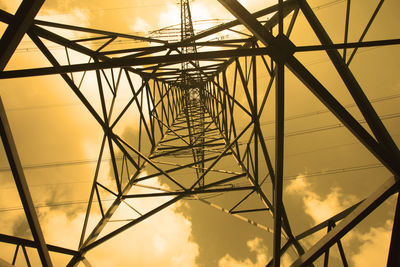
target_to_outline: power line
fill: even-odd
[[[77,200],[75,201],[70,201],[56,202],[52,202],[44,204],[39,204],[35,205],[35,208],[44,208],[51,207],[64,206],[73,205],[86,204],[89,202],[86,200]],[[0,212],[5,212],[14,211],[23,210],[23,207],[15,206],[16,207],[12,207],[0,208]],[[102,202],[106,202],[113,201],[116,199],[101,199]],[[98,202],[98,201],[94,199],[93,202]]]
[[[329,110],[327,109],[323,109],[325,110],[321,110],[295,115],[289,116],[285,118],[285,121],[288,121],[296,119],[308,117],[322,114],[327,113],[331,114]],[[371,99],[370,102],[373,103],[389,100],[394,100],[392,99],[400,98],[400,94],[394,94],[392,95],[386,96],[378,98]],[[263,126],[271,124],[273,124],[276,122],[273,120],[269,120],[271,121],[261,122],[260,125]],[[348,104],[350,105],[345,105],[344,108],[349,108],[356,107],[356,104]]]
[[[305,129],[297,131],[290,132],[285,134],[285,138],[290,137],[306,134],[318,132],[335,129],[346,127],[341,123],[335,123],[337,124],[333,124],[319,127]],[[392,114],[388,114],[380,117],[381,120],[391,119],[400,117],[400,113],[394,113]],[[270,136],[262,138],[265,140],[274,140],[276,136]],[[245,145],[253,143],[254,141],[250,142],[239,142],[239,145]],[[365,123],[365,120],[356,120],[360,123]]]
[[[93,164],[97,162],[97,159],[84,159],[82,160],[70,161],[52,162],[36,164],[26,165],[22,167],[25,169],[29,169],[48,168],[59,167],[63,166],[76,165]],[[344,125],[340,123],[329,125],[319,127],[311,128],[293,132],[287,133],[284,137],[290,137],[309,133],[313,133],[328,130],[340,128],[344,127]],[[284,120],[292,120],[300,118],[322,114],[328,112],[325,110],[315,111],[317,112],[306,113],[289,117]],[[372,100],[371,102],[375,102],[388,100],[400,97],[400,94],[397,94],[389,96],[383,97]],[[400,113],[392,113],[394,114],[389,114],[379,117],[383,120],[389,119],[396,118],[400,117]],[[1,167],[0,172],[6,172],[10,171],[9,167]],[[268,121],[259,125],[264,126],[273,123],[275,121]],[[264,140],[273,140],[275,136],[264,137]],[[249,142],[240,142],[239,145],[247,145]],[[104,158],[100,161],[107,161],[111,160],[111,158]],[[120,157],[116,157],[117,160],[121,160],[123,156],[118,156]],[[357,120],[362,124],[365,120]],[[354,105],[349,105],[345,107],[356,106]]]
[[[122,7],[113,8],[97,9],[84,8],[80,10],[85,10],[91,12],[97,12],[110,11],[121,10],[125,11],[129,9],[142,8],[148,8],[168,5],[164,1],[163,4],[149,5],[142,5]],[[314,10],[318,11],[322,9],[330,7],[343,2],[346,0],[334,0],[318,6],[311,8]],[[39,49],[35,46],[32,47],[22,48],[16,48],[16,53],[26,53],[39,51]],[[140,42],[142,41],[128,40],[117,40],[112,43],[108,47],[122,44],[126,44]],[[194,23],[208,21],[225,21],[229,19],[209,19],[207,20],[193,21]],[[64,47],[58,46],[49,46],[48,48],[51,50],[60,49],[64,49]],[[76,14],[75,12],[73,13],[61,13],[52,16],[59,16],[72,15]],[[128,34],[135,34],[137,35],[146,34],[145,32],[128,32]],[[152,32],[156,32],[162,29],[155,29],[157,30],[147,31],[147,35],[151,34]],[[86,35],[81,38],[90,38],[98,35]],[[90,43],[93,45],[100,44],[104,43],[100,41]],[[20,43],[22,44],[27,43],[31,44],[31,41],[24,41]],[[319,61],[315,63],[320,63]],[[314,62],[310,64],[315,64]]]
[[[324,4],[322,4],[318,6],[313,7],[312,9],[314,10],[318,10],[330,7],[335,5],[346,1],[347,0],[335,0]]]
[[[24,165],[23,168],[25,170],[31,169],[46,168],[51,168],[65,166],[82,165],[93,164],[97,163],[98,159],[85,159],[81,160],[69,161],[51,162],[36,164]],[[0,167],[0,172],[5,172],[10,171],[10,167],[2,167],[1,169]],[[104,158],[100,160],[103,162],[111,160],[111,158]],[[120,157],[115,157],[116,160],[122,160],[123,156],[118,156]]]
[[[331,175],[340,173],[349,172],[359,171],[371,169],[383,168],[384,166],[381,164],[366,164],[368,165],[352,166],[353,167],[340,168],[328,170],[319,171],[305,174],[305,178],[323,176],[327,175]],[[291,180],[298,179],[297,177],[300,175],[292,175],[282,178],[285,180]]]
[[[363,165],[343,168],[333,169],[308,173],[302,178],[305,179],[312,177],[331,175],[341,173],[360,171],[370,169],[384,168],[381,164],[366,164],[368,165]],[[83,204],[87,204],[89,202],[85,200],[78,200],[74,201],[53,202],[42,204],[35,205],[35,208],[43,208],[50,207],[63,206]],[[22,210],[24,209],[21,207],[7,207],[5,208],[0,208],[0,212],[4,212]],[[291,180],[298,179],[298,175],[293,175],[289,176],[283,177],[283,180]],[[114,201],[115,199],[103,199],[100,201]],[[96,199],[92,201],[97,202]]]
[[[304,134],[312,133],[329,130],[346,127],[341,123],[337,123],[339,124],[334,124],[318,127],[306,129],[301,130],[292,132],[285,134],[285,137],[289,137],[296,136]],[[385,120],[389,119],[398,118],[400,117],[400,113],[394,113],[392,114],[388,114],[380,117],[381,120]],[[264,140],[274,140],[276,136],[268,136],[270,137],[265,137]],[[365,123],[365,120],[356,120],[361,123]]]
[[[104,8],[92,9],[94,8],[79,8],[79,10],[91,12],[97,12],[112,11],[121,10],[125,11],[131,9],[153,8],[156,7],[165,6],[169,4],[167,1],[160,1],[160,2],[156,4],[138,5],[131,5],[122,7]],[[72,15],[76,14],[76,10],[75,12],[61,13],[54,15],[57,16]]]

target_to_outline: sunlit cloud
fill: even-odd
[[[94,266],[125,266],[129,265],[142,266],[197,266],[196,259],[199,254],[199,246],[193,241],[191,221],[179,211],[180,204],[178,203],[167,208],[146,220],[145,222],[140,223],[125,231],[123,235],[119,235],[107,241],[100,246],[88,252],[86,257],[89,263]],[[47,243],[73,249],[77,248],[83,221],[85,215],[82,211],[72,216],[68,215],[64,211],[47,208],[41,210],[41,224],[45,237]],[[159,200],[151,200],[149,201],[132,201],[131,204],[135,204],[135,208],[139,210],[147,210],[156,205]],[[58,254],[52,254],[53,260],[55,266],[64,266],[68,262],[68,258]],[[117,216],[123,218],[125,213],[125,218],[129,218],[132,211],[124,205],[121,205]],[[97,221],[101,218],[101,214],[92,213],[88,228],[91,229]],[[166,188],[156,179],[147,180],[145,185],[150,185],[155,187]],[[257,244],[249,243],[254,251],[258,249]],[[0,252],[0,258],[9,258],[9,254],[4,254]],[[144,191],[139,189],[137,192]],[[108,224],[116,224],[112,222]]]
[[[157,215],[88,253],[88,259],[93,266],[125,266],[132,261],[139,266],[196,266],[195,260],[199,255],[198,245],[193,241],[191,220],[181,213],[178,202]],[[51,21],[88,27],[103,28],[105,23],[112,30],[129,33],[129,29],[145,33],[158,28],[180,23],[180,13],[178,1],[169,1],[163,13],[158,12],[159,7],[149,10],[129,8],[130,16],[125,16],[121,7],[116,10],[108,6],[119,6],[136,5],[143,2],[138,0],[127,3],[123,0],[111,1],[99,1],[92,8],[97,10],[84,9],[84,5],[93,6],[92,2],[73,0],[61,1],[48,1],[53,8],[43,8],[37,18]],[[40,142],[46,143],[40,147],[40,157],[26,157],[38,161],[33,163],[47,162],[46,152],[52,150],[57,152],[56,160],[64,158],[79,159],[96,159],[99,150],[102,134],[98,124],[90,115],[82,116],[83,107],[78,111],[63,108],[49,111],[49,117],[37,116],[35,119],[50,122],[37,124],[47,131],[41,135],[30,132],[29,143]],[[314,223],[320,222],[353,204],[356,199],[352,196],[345,196],[340,187],[334,187],[325,195],[314,189],[314,185],[304,176],[300,176],[288,185],[285,193],[296,195]],[[84,205],[80,209],[68,213],[57,208],[40,209],[39,215],[48,243],[76,248],[82,226]],[[354,230],[345,237],[364,243],[354,250],[358,254],[352,254],[351,259],[356,267],[369,265],[380,266],[386,264],[382,261],[387,253],[387,247],[378,246],[383,243],[388,245],[391,227],[389,222],[383,227],[371,227],[364,235]],[[58,87],[70,91],[64,83],[54,82],[55,75],[44,77],[46,82],[24,82],[30,92],[14,93],[14,98],[4,97],[8,103],[17,104],[21,107],[38,103],[42,105],[59,102],[63,104],[80,103],[77,98],[58,93]],[[238,259],[234,250],[219,260],[220,266],[264,266],[271,255],[261,239],[255,238],[246,243],[254,258]],[[46,183],[51,175],[42,177],[44,185],[39,189],[32,188],[37,202],[51,204],[58,197],[65,199],[84,199],[88,197],[88,189],[84,194],[81,186],[74,187],[58,185],[63,189],[52,190]],[[233,17],[217,3],[213,8],[208,8],[215,2],[207,1],[191,1],[193,20],[212,18],[224,19]],[[0,224],[0,228],[7,233],[21,234],[20,222],[25,214],[21,210],[17,212],[7,212]],[[100,107],[96,77],[92,71],[86,78],[82,90],[94,107]],[[37,53],[28,53],[24,57],[25,63],[20,58],[13,63],[19,68],[24,68],[24,63],[37,67],[44,62],[44,57],[38,57],[39,52],[36,48]],[[18,117],[20,121],[14,129],[18,132],[32,129],[31,124],[35,123],[34,116],[27,112]],[[137,120],[139,116],[129,114],[115,128],[117,134],[124,133],[128,126],[135,133],[133,120]],[[272,1],[238,0],[251,12],[268,6]],[[99,176],[105,180],[104,185],[111,186],[113,182],[109,163],[103,163]],[[122,109],[132,95],[128,90],[119,90],[115,109]],[[64,47],[51,44],[49,47],[63,66],[67,63]],[[0,201],[5,207],[16,205],[6,202],[12,200],[19,204],[17,195],[10,196],[9,191],[1,191]],[[146,211],[158,204],[153,201],[132,201],[136,208]],[[87,63],[87,57],[69,50],[70,63]],[[11,12],[21,1],[0,0],[0,6]],[[64,139],[55,128],[70,130],[73,126],[76,134]],[[70,39],[80,38],[86,35],[69,32],[56,30],[56,32]],[[74,171],[74,175],[85,177],[89,189],[94,170],[88,175],[82,171]],[[55,136],[67,147],[79,148],[77,153],[72,154],[69,148],[60,149],[62,146],[55,143],[51,135]],[[117,216],[128,216],[132,211],[122,204]],[[25,152],[35,151],[30,144],[20,143]],[[155,179],[146,181],[146,185],[164,186]],[[64,260],[58,258],[54,261],[56,266],[66,265]],[[282,265],[287,266],[291,260],[285,255],[282,259]],[[107,20],[112,12],[119,12],[114,21]],[[19,81],[13,81],[12,90],[22,87]],[[137,77],[133,80],[136,90],[140,85],[141,79]],[[6,96],[6,81],[3,80],[1,94]],[[101,216],[93,211],[92,222],[97,221]],[[370,254],[380,259],[365,262]],[[59,178],[70,180],[57,169]],[[57,117],[61,124],[55,124],[50,116]],[[231,37],[238,38],[243,36],[230,32]],[[75,125],[66,120],[67,116],[73,118]],[[29,177],[33,180],[39,177],[38,173]],[[74,73],[75,82],[81,73]],[[0,180],[10,180],[8,176],[4,179],[0,173]],[[54,92],[41,98],[32,95],[44,96],[48,92]],[[127,84],[123,77],[121,88]],[[153,15],[149,20],[145,20],[148,14]],[[94,20],[93,12],[100,17]],[[101,7],[105,2],[109,2],[106,7]],[[325,230],[316,234],[325,234]],[[60,98],[54,99],[53,94]],[[108,104],[111,98],[106,98]],[[17,120],[13,120],[14,126]]]
[[[360,244],[356,250],[355,254],[351,254],[351,260],[356,267],[367,266],[382,266],[386,265],[387,256],[389,248],[391,234],[393,222],[388,220],[383,227],[370,227],[368,231],[363,233],[358,230],[354,230],[348,233],[342,240],[346,251],[354,251],[354,243]],[[331,188],[330,193],[323,197],[314,192],[311,183],[307,181],[305,175],[299,175],[295,180],[291,181],[285,190],[286,193],[300,196],[305,207],[305,211],[313,220],[315,224],[321,222],[338,213],[357,201],[356,197],[351,195],[344,196],[339,187]],[[309,238],[307,242],[315,243],[323,234],[319,232]],[[334,250],[333,256],[339,258],[338,253]]]
[[[250,252],[255,253],[256,253],[256,262],[252,261],[249,257],[243,260],[238,260],[233,257],[229,254],[227,254],[218,261],[218,266],[221,267],[258,267],[265,266],[269,257],[268,254],[268,249],[263,242],[263,240],[257,237],[253,239],[246,242]]]
[[[262,239],[258,237],[254,238],[255,239],[248,240],[246,244],[250,253],[256,254],[255,261],[249,258],[242,260],[237,259],[233,256],[228,253],[226,255],[219,259],[218,263],[218,267],[258,267],[265,266],[271,258],[272,256],[268,248]],[[285,253],[281,258],[281,266],[284,267],[290,266],[293,260],[289,254]]]
[[[311,183],[307,181],[305,175],[299,175],[296,179],[292,180],[286,188],[285,190],[287,193],[296,194],[301,196],[305,207],[305,212],[312,218],[315,223],[319,223],[327,219],[343,210],[356,201],[356,197],[352,195],[344,195],[341,191],[340,187],[332,187],[330,193],[323,198],[313,191]]]
[[[195,260],[199,253],[199,248],[197,244],[192,241],[191,224],[190,220],[179,211],[179,204],[174,204],[146,220],[145,222],[137,224],[128,230],[122,235],[118,235],[92,251],[87,256],[88,261],[95,266],[124,266],[128,262],[138,266],[196,266]],[[146,211],[152,208],[160,200],[150,200],[144,201],[133,201],[129,203],[139,211]],[[120,206],[117,218],[123,218],[124,214],[128,219],[133,212],[126,205]],[[163,188],[164,186],[157,179],[147,180],[146,185]]]
[[[371,227],[367,233],[361,234],[356,234],[354,238],[355,238],[362,242],[361,246],[359,246],[359,251],[355,254],[350,257],[355,267],[372,266],[385,266],[386,264],[389,248],[392,229],[393,221],[387,220],[384,226],[380,227]]]
[[[68,14],[64,13],[60,13],[59,11],[55,9],[51,9],[47,8],[42,10],[46,11],[41,13],[36,17],[36,19],[48,21],[54,21],[54,22],[67,24],[81,26],[88,25],[89,21],[88,11],[84,9],[76,8],[70,9],[72,10]]]
[[[175,25],[180,23],[180,10],[178,5],[177,4],[175,5],[169,3],[166,7],[164,12],[161,12],[159,16],[159,20],[158,24],[159,28],[167,27],[168,26]]]
[[[144,19],[140,17],[137,17],[135,20],[134,24],[131,27],[131,28],[134,32],[145,33],[150,31],[153,30],[151,25]]]

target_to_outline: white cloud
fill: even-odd
[[[132,227],[132,228],[100,245],[87,253],[86,257],[89,263],[93,266],[130,266],[134,265],[139,266],[196,266],[195,260],[199,253],[198,245],[191,240],[191,222],[172,206],[164,211],[145,221]],[[83,213],[79,214],[75,219],[71,220],[62,213],[58,212],[49,214],[47,222],[44,226],[47,241],[52,244],[72,245],[76,247],[82,224]],[[56,260],[61,261],[61,258]]]
[[[91,265],[98,267],[105,266],[109,267],[116,266],[197,266],[195,261],[200,252],[197,243],[193,242],[191,221],[178,210],[180,204],[176,203],[166,208],[160,212],[100,245],[87,253],[86,258]],[[54,209],[46,208],[41,210],[41,226],[44,233],[46,242],[50,244],[76,249],[78,245],[84,217],[84,213],[80,212],[72,217],[59,209]],[[155,205],[155,200],[151,200],[141,202],[135,201],[135,208],[141,211],[146,211]],[[55,266],[64,266],[70,259],[60,254],[52,254],[52,259]],[[113,220],[122,218],[124,212],[126,218],[132,218],[133,211],[122,204],[117,213],[117,218],[112,218]],[[126,223],[109,222],[107,227],[102,231],[112,230]],[[92,229],[93,225],[99,220],[100,214],[93,213],[88,229]],[[146,181],[146,184],[156,187],[165,187],[156,179]],[[10,258],[11,256],[4,252],[0,252],[0,258]],[[34,258],[31,264],[39,266],[38,259]],[[78,266],[85,266],[82,263]]]
[[[383,227],[371,227],[368,233],[362,234],[357,234],[356,238],[364,243],[359,247],[359,252],[351,257],[351,259],[355,267],[370,266],[386,266],[387,257],[390,243],[393,221],[388,220]]]
[[[43,10],[45,14],[39,14],[36,19],[39,19],[49,21],[54,21],[58,23],[63,23],[67,24],[78,25],[80,26],[89,24],[88,17],[88,11],[83,9],[75,8],[72,9],[70,13],[66,14],[65,13],[61,13],[57,10],[48,8]]]
[[[159,18],[158,27],[161,28],[177,24],[181,23],[180,22],[180,10],[178,5],[175,5],[168,3],[164,10],[166,11],[160,13]]]
[[[297,176],[296,179],[292,180],[286,188],[286,192],[291,193],[300,193],[309,186],[309,184],[305,179],[304,180],[305,176],[301,174]]]
[[[251,259],[247,258],[244,260],[238,260],[234,258],[229,254],[227,254],[218,261],[218,266],[221,267],[259,267],[263,266],[267,263],[268,255],[268,249],[260,238],[257,237],[253,239],[246,242],[250,252],[255,252],[257,256],[256,257],[256,262],[253,262]]]
[[[144,34],[152,29],[152,27],[147,21],[140,17],[137,17],[134,24],[131,27],[132,30],[139,33]]]
[[[381,227],[370,227],[368,232],[364,233],[354,230],[348,233],[341,241],[344,246],[344,250],[351,253],[351,260],[355,267],[368,266],[385,266],[386,264],[390,241],[393,221],[386,221],[385,225]],[[312,185],[306,180],[304,175],[300,175],[285,188],[286,193],[295,194],[301,197],[305,208],[305,212],[313,219],[315,224],[325,220],[348,207],[352,204],[356,202],[356,197],[352,195],[344,196],[339,187],[332,188],[329,194],[324,197],[320,196],[312,190]],[[324,234],[319,232],[310,237],[309,242],[313,244]],[[338,253],[333,253],[332,256],[339,258]],[[354,242],[361,244],[355,247]]]
[[[218,261],[218,266],[221,267],[264,267],[268,262],[272,258],[267,247],[261,238],[256,237],[256,238],[247,241],[247,245],[250,252],[256,253],[256,261],[254,262],[249,258],[242,260],[238,260],[233,257],[229,254],[227,254]],[[286,253],[281,257],[281,266],[285,267],[290,265],[293,261],[290,255]]]
[[[49,8],[45,8],[41,13],[37,15],[36,19],[53,22],[70,25],[74,25],[83,27],[87,27],[89,24],[89,15],[88,11],[83,9],[77,8],[73,8],[68,14],[62,13],[58,10]],[[82,37],[88,35],[86,33],[75,31],[64,30],[52,27],[51,31],[60,35],[64,37],[72,39]]]
[[[344,196],[339,187],[335,187],[331,188],[331,192],[323,198],[311,190],[311,184],[306,180],[304,175],[299,175],[295,180],[291,181],[289,185],[286,187],[285,192],[293,194],[297,194],[301,196],[305,207],[305,212],[313,219],[315,223],[319,223],[338,213],[343,210],[356,201],[355,196],[351,195]]]
[[[88,261],[94,266],[125,266],[129,265],[146,266],[196,266],[195,260],[199,253],[198,245],[192,241],[191,226],[191,222],[181,213],[177,211],[179,205],[175,204],[140,223],[123,233],[113,238],[87,254]],[[144,207],[153,203],[142,203],[138,206],[134,206],[139,210],[148,209]],[[129,210],[125,206],[126,212]],[[121,217],[121,212],[117,215]],[[161,186],[157,183],[155,186]]]
[[[87,259],[92,266],[125,266],[129,265],[146,266],[196,266],[195,260],[199,253],[198,245],[192,241],[192,224],[182,213],[178,211],[179,204],[174,204],[153,216],[127,230],[123,233],[107,241],[94,249],[87,254]],[[74,220],[65,222],[66,218],[61,215],[57,216],[50,216],[47,224],[49,236],[49,240],[55,236],[65,244],[66,240],[59,235],[65,235],[59,231],[57,225],[72,224],[74,229],[79,231],[81,229],[83,214],[79,214]],[[131,205],[136,204],[134,207],[139,210],[148,210],[151,206],[156,205],[157,200],[151,200],[147,201],[130,203]],[[124,213],[126,218],[132,218],[132,211],[125,205],[121,205],[114,219],[123,218]],[[157,187],[163,187],[156,178],[145,183]],[[122,226],[122,224],[110,222],[111,228]],[[69,231],[69,237],[73,231]],[[52,228],[55,232],[50,232]]]

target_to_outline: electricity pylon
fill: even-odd
[[[334,245],[338,246],[341,262],[347,267],[347,261],[341,241],[344,236],[389,197],[399,191],[400,151],[349,67],[359,48],[398,45],[399,39],[364,41],[364,37],[384,2],[379,2],[358,42],[348,42],[350,3],[346,6],[345,33],[344,42],[334,43],[306,0],[286,0],[251,13],[236,0],[218,0],[237,19],[195,34],[188,0],[181,0],[181,40],[169,43],[163,40],[44,21],[34,19],[43,1],[23,1],[15,16],[4,11],[0,12],[0,20],[9,25],[1,40],[0,78],[4,79],[59,74],[101,127],[104,133],[78,248],[74,250],[53,246],[46,246],[36,214],[32,210],[32,200],[26,199],[26,214],[34,237],[33,241],[5,235],[0,236],[0,241],[37,249],[45,266],[51,266],[48,250],[72,256],[68,265],[72,266],[83,260],[87,252],[182,199],[194,199],[252,224],[272,234],[273,257],[266,266],[280,266],[280,258],[291,248],[298,256],[291,266],[310,266],[323,254],[325,267],[329,260],[329,250]],[[283,196],[285,123],[285,98],[287,69],[291,72],[392,175],[366,199],[350,206],[322,222],[300,233],[292,231],[297,220],[289,220]],[[334,95],[297,57],[298,52],[325,51],[329,60],[354,101],[368,128],[364,127]],[[3,71],[25,33],[53,66]],[[291,40],[291,34],[299,14],[303,16],[319,41],[318,45],[296,46]],[[275,93],[274,148],[269,147],[267,131],[262,128],[261,119],[271,107],[266,104],[271,91]],[[396,208],[388,262],[389,267],[399,265],[399,228],[400,206]],[[100,101],[96,104],[86,97],[81,87],[88,75],[95,77]],[[23,180],[23,171],[12,144],[6,151],[17,184]],[[118,127],[120,120],[136,119],[138,131],[134,138],[125,137]],[[65,48],[68,65],[61,65],[48,46],[48,41]],[[75,32],[92,33],[93,37],[70,40],[50,30],[63,29]],[[112,46],[117,40],[149,42],[157,45],[116,49]],[[325,228],[329,231],[310,248],[306,248],[301,240]],[[159,201],[155,207],[144,211],[134,205],[134,199]],[[11,136],[2,110],[2,139],[5,147],[10,144]],[[74,63],[69,61],[68,50],[72,50],[89,59],[88,63]],[[103,164],[111,166],[111,178],[106,181],[100,179],[99,174]],[[228,30],[238,33],[239,37],[214,40],[215,36]],[[120,109],[114,108],[123,90],[129,93],[129,98]],[[118,208],[128,206],[132,213],[122,218],[118,217]],[[203,197],[216,195],[223,199],[219,205]],[[26,186],[18,187],[22,200],[29,195]],[[263,86],[258,81],[261,76],[270,79]],[[255,220],[259,214],[268,218],[261,223]],[[119,223],[111,230],[105,230],[109,223]],[[200,51],[199,46],[207,47],[209,51]],[[96,225],[91,228],[87,227],[94,219]],[[113,199],[111,204],[106,203],[105,197]],[[94,43],[99,41],[103,42],[96,49]],[[139,78],[140,86],[134,85]]]
[[[186,117],[187,128],[189,135],[189,143],[192,148],[193,158],[194,162],[198,162],[196,170],[197,178],[201,178],[199,182],[199,186],[204,186],[204,145],[205,139],[204,116],[205,112],[204,105],[204,88],[199,82],[201,75],[200,71],[198,69],[200,66],[199,61],[195,60],[195,61],[182,63],[182,80],[183,82],[181,86],[184,90],[184,107],[183,107]],[[181,41],[195,37],[194,32],[192,18],[188,0],[181,0],[180,7],[181,5]],[[182,47],[182,54],[193,54],[197,53],[197,50],[195,42],[191,42],[191,46]],[[186,74],[192,65],[196,70],[190,75]]]

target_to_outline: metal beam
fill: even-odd
[[[273,38],[272,34],[268,33],[264,27],[257,21],[256,17],[251,14],[236,0],[217,0],[231,13],[245,26],[251,31],[256,38],[264,43],[266,42],[270,44],[274,42],[274,38]]]
[[[253,16],[242,6],[235,0],[219,0],[219,2],[225,6],[233,15],[253,33],[256,37],[258,39],[271,49],[269,56],[276,61],[282,62],[289,55],[285,54],[288,53],[292,50],[292,46],[287,46],[288,42],[284,38],[283,43],[278,40],[276,41],[274,37],[269,33],[267,28],[263,27],[257,20],[254,16]],[[293,235],[291,232],[290,226],[286,217],[283,205],[282,204],[282,209],[281,218],[283,219],[283,226],[286,233],[289,237],[294,239]],[[295,240],[294,244],[297,251],[300,254],[304,253],[304,251],[300,244]],[[260,189],[259,192],[265,202],[267,203],[266,197],[262,193]],[[287,15],[287,11],[281,10],[281,16],[283,17]],[[275,16],[276,23],[279,23],[279,17]],[[278,222],[277,229],[281,224],[282,222]],[[275,238],[275,244],[279,243]],[[283,38],[283,35],[279,35]],[[275,45],[270,45],[273,43]]]
[[[27,247],[29,247],[36,248],[36,244],[34,241],[22,238],[20,238],[3,234],[0,234],[0,242],[3,242],[11,244],[20,245]],[[46,245],[49,251],[70,255],[77,255],[78,251],[73,250],[57,246],[46,244],[48,245]]]
[[[305,86],[309,88],[312,93],[345,125],[348,130],[352,132],[363,145],[390,171],[395,174],[400,172],[400,166],[396,160],[387,153],[387,150],[382,147],[340,103],[334,97],[295,57],[289,57],[287,64],[288,68],[302,81]]]
[[[157,207],[138,218],[133,220],[125,225],[119,228],[104,236],[84,247],[83,247],[82,251],[85,252],[97,246],[115,236],[122,232],[152,216],[162,210],[173,204],[183,198],[183,194],[172,199]],[[73,266],[69,264],[68,266]]]
[[[273,194],[274,198],[274,232],[273,249],[274,267],[280,267],[280,257],[282,228],[283,199],[283,182],[284,160],[284,125],[285,89],[284,84],[285,74],[284,70],[285,70],[284,54],[279,56],[280,60],[276,62],[275,83],[276,88],[275,99],[275,119],[276,123],[275,130],[275,178]],[[283,1],[279,0],[278,21],[279,36],[283,36],[283,13],[282,8]],[[281,53],[285,53],[282,50]]]
[[[0,133],[2,141],[7,157],[13,176],[26,216],[28,222],[35,242],[35,246],[37,249],[43,266],[52,266],[51,260],[49,254],[44,238],[39,222],[33,203],[32,199],[19,157],[9,124],[7,119],[5,109],[0,97]]]
[[[265,45],[271,48],[269,55],[274,60],[279,62],[282,52],[286,52],[284,60],[285,64],[310,91],[353,133],[365,147],[369,149],[386,168],[396,175],[400,173],[400,166],[397,161],[392,155],[395,153],[387,153],[397,149],[396,145],[389,150],[389,145],[378,143],[331,94],[304,66],[300,61],[293,56],[295,48],[291,42],[283,36],[274,37],[270,32],[266,31],[258,21],[242,6],[235,0],[218,0],[234,15]],[[381,133],[386,143],[389,137]]]
[[[101,60],[106,61],[111,59],[104,55],[103,55],[98,51],[94,51],[73,41],[67,39],[62,36],[56,34],[36,25],[32,25],[28,31],[32,34],[33,33],[38,36],[42,38],[46,39],[50,41],[66,47],[91,57],[96,57]],[[13,20],[14,16],[11,14],[3,10],[0,10],[0,21],[10,24]],[[128,68],[128,70],[140,75],[144,74],[140,71],[132,68]],[[158,78],[153,78],[156,80]]]
[[[46,75],[55,74],[59,74],[75,72],[94,70],[123,67],[137,66],[154,64],[171,63],[178,63],[193,60],[205,60],[219,58],[226,58],[257,55],[269,55],[270,49],[268,48],[255,48],[251,49],[241,49],[204,52],[200,52],[187,54],[171,55],[155,56],[139,58],[115,58],[111,61],[105,61],[99,62],[60,66],[19,70],[7,71],[0,73],[0,79],[10,78],[27,77]]]
[[[179,42],[165,45],[165,48],[161,47],[157,49],[152,50],[152,52],[157,52],[162,51],[167,48],[174,49],[180,46],[187,45],[197,40],[205,38],[233,27],[240,25],[241,22],[238,20],[234,20],[211,28],[200,33],[190,38],[185,39]],[[257,17],[261,17],[272,13],[278,11],[278,4],[271,6],[254,13],[253,16],[257,18]],[[290,13],[297,5],[296,0],[288,0],[284,2],[283,7],[284,12]],[[143,53],[146,54],[148,53]],[[137,56],[139,55],[134,55]]]
[[[195,195],[200,194],[206,194],[220,192],[230,192],[237,191],[254,190],[254,186],[246,186],[244,187],[229,187],[223,188],[209,189],[205,190],[203,189],[199,189],[184,191],[173,192],[151,193],[136,194],[130,195],[126,195],[122,197],[125,199],[143,198],[150,197],[154,197],[175,196],[179,196],[181,195],[186,197],[187,196]],[[244,176],[246,175],[238,175],[234,177],[231,180],[234,178],[236,179]]]
[[[350,14],[351,0],[347,0],[346,11],[345,27],[344,38],[344,43],[347,44],[348,40],[348,36],[349,24]],[[346,63],[346,48],[344,48],[343,53],[343,58]]]
[[[299,240],[309,236],[317,232],[326,227],[328,227],[329,222],[331,221],[336,222],[341,220],[347,216],[349,214],[358,206],[363,202],[361,201],[335,215],[316,225],[302,233],[296,236],[296,240]]]
[[[237,48],[241,46],[241,44],[246,42],[250,39],[249,38],[245,38],[243,39],[232,39],[224,40],[195,42],[196,47],[197,46],[207,46],[228,47],[235,47]],[[148,53],[158,52],[166,49],[166,47],[171,47],[169,46],[165,46],[160,45],[160,46],[141,47],[135,48],[130,48],[113,50],[101,52],[102,55],[107,55],[127,53],[142,52],[150,52]],[[174,46],[178,47],[185,47],[193,45],[192,43],[179,43]],[[171,46],[173,50],[175,47]]]
[[[216,27],[214,27],[201,33],[196,35],[193,38],[185,39],[189,42],[200,39],[205,37],[219,32],[223,30],[228,29],[241,24],[242,23],[241,19],[237,17],[238,19],[231,22],[226,23]],[[276,4],[275,5],[268,7],[253,14],[250,14],[255,18],[257,18],[278,11],[279,6],[280,5]],[[282,7],[284,11],[288,10],[290,11],[294,9],[297,5],[296,1],[290,0],[284,2]],[[227,2],[231,2],[233,1],[229,1]]]
[[[400,193],[398,193],[395,214],[394,218],[393,227],[390,245],[389,253],[388,257],[387,266],[400,266],[400,252],[399,254],[400,248]]]
[[[0,71],[3,71],[14,52],[20,42],[32,23],[34,18],[39,11],[41,7],[45,0],[24,0],[19,7],[15,14],[14,19],[10,23],[4,33],[0,41]]]
[[[105,236],[99,239],[98,237],[106,225],[110,220],[116,210],[123,200],[121,196],[128,194],[133,185],[140,181],[136,178],[140,175],[140,170],[149,162],[145,161],[142,163],[137,163],[137,170],[131,177],[120,195],[113,202],[108,209],[104,214],[103,217],[97,224],[89,235],[84,242],[81,243],[79,254],[73,257],[67,266],[74,266],[80,261],[87,251],[121,232],[137,223],[144,220],[149,217],[166,207],[166,206],[161,207],[161,206],[150,212],[145,214],[133,222],[129,223],[130,226],[124,226]],[[153,148],[149,153],[149,159],[155,153]],[[125,154],[132,163],[134,163],[130,155]],[[159,142],[160,143],[165,136],[165,133]],[[123,153],[125,148],[120,147]],[[118,141],[116,145],[121,145]],[[140,144],[139,149],[140,151]]]
[[[326,52],[349,91],[375,137],[386,151],[385,151],[390,157],[395,159],[396,166],[400,160],[400,152],[395,143],[369,101],[367,97],[364,93],[360,85],[350,70],[337,50],[333,49],[328,49]],[[324,45],[333,45],[332,41],[315,14],[314,13],[311,8],[305,0],[298,0],[299,5],[303,13],[320,41]],[[381,0],[379,6],[384,2]],[[400,175],[400,171],[395,174]]]
[[[284,148],[284,64],[278,62],[277,66],[276,81],[276,128],[275,132],[276,137],[275,144],[275,180],[273,193],[274,197],[274,244],[273,248],[274,262],[274,266],[280,266],[280,258],[281,236],[281,224],[283,203],[282,200],[283,178]]]
[[[105,35],[113,37],[117,37],[130,39],[142,41],[147,42],[161,43],[165,44],[168,43],[167,41],[151,38],[133,35],[107,31],[76,26],[58,23],[39,20],[34,20],[34,24],[39,25],[58,28],[71,30],[76,31],[91,33]]]
[[[361,42],[357,42],[332,44],[315,45],[305,46],[298,46],[295,48],[295,52],[307,52],[312,51],[329,50],[333,50],[350,48],[371,47],[383,46],[396,45],[400,45],[400,39],[388,39],[384,40],[378,40]]]
[[[363,41],[364,38],[373,22],[375,18],[383,4],[384,0],[380,0],[380,1],[374,11],[363,32],[360,37],[359,42]],[[347,67],[350,64],[356,53],[358,49],[359,48],[355,48],[352,52],[347,62],[346,63]]]
[[[390,178],[358,206],[331,231],[321,239],[304,254],[299,257],[291,266],[293,267],[302,266],[307,266],[324,253],[324,251],[340,240],[341,238],[374,210],[390,196],[398,191],[399,181],[400,181],[399,177],[394,176]]]

